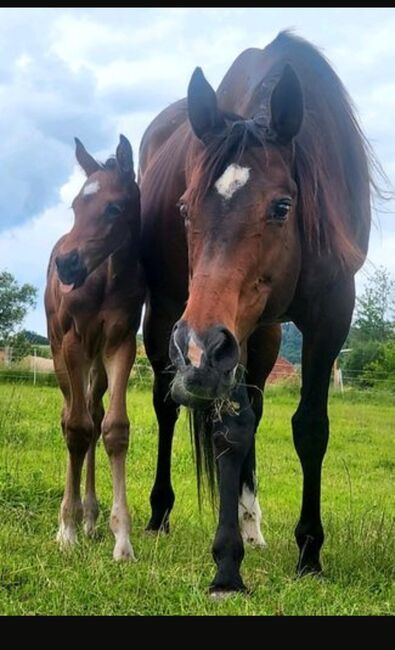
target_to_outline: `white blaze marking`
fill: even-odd
[[[192,335],[189,341],[188,350],[188,357],[192,365],[198,368],[200,365],[201,358],[204,351],[200,348],[192,333]]]
[[[215,186],[219,194],[226,199],[230,199],[234,193],[246,184],[250,175],[250,168],[244,167],[234,163],[233,163],[227,167],[227,168],[220,178],[216,181]]]
[[[83,195],[86,196],[91,195],[98,192],[100,188],[100,185],[98,181],[94,181],[84,186]]]
[[[239,498],[239,519],[240,531],[244,542],[249,543],[255,546],[265,547],[266,543],[260,530],[261,512],[258,497],[244,484],[241,496]]]

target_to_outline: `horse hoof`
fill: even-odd
[[[223,600],[235,595],[240,594],[247,595],[250,593],[241,580],[242,579],[235,579],[233,584],[225,585],[220,583],[218,584],[212,583],[209,588],[209,597],[218,600]]]
[[[149,522],[146,528],[145,529],[145,533],[151,535],[166,534],[166,535],[170,533],[170,529],[169,522],[166,522],[159,525],[159,526]]]
[[[129,541],[123,542],[116,545],[113,552],[113,556],[114,560],[118,562],[127,561],[137,561],[131,544]]]
[[[246,596],[251,595],[249,591],[246,587],[240,588],[232,588],[226,589],[213,587],[209,587],[209,595],[210,599],[217,600],[227,600],[233,596],[240,595]]]
[[[239,593],[241,592],[237,591],[225,591],[220,590],[216,591],[213,591],[209,592],[209,597],[213,600],[226,600]]]
[[[96,523],[89,520],[84,521],[83,529],[85,534],[88,538],[92,538],[96,537],[97,532]]]
[[[261,536],[247,537],[243,537],[243,539],[244,543],[253,548],[260,549],[264,549],[268,546],[265,540],[261,534],[259,535]]]
[[[74,530],[71,530],[63,526],[61,526],[58,531],[56,537],[56,541],[59,547],[62,552],[70,552],[75,546],[77,542],[76,534]]]
[[[311,576],[322,577],[322,568],[320,562],[313,562],[311,563],[307,563],[302,566],[298,565],[296,569],[297,577],[300,578],[311,575]]]

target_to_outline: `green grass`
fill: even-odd
[[[149,537],[143,533],[149,514],[149,494],[154,474],[156,455],[156,424],[149,391],[133,390],[129,391],[129,411],[133,432],[128,462],[128,495],[133,517],[132,541],[138,562],[118,565],[112,559],[113,537],[107,526],[111,502],[110,472],[102,443],[98,452],[98,491],[101,504],[98,540],[86,541],[81,532],[79,546],[71,556],[61,555],[54,541],[65,473],[66,453],[59,426],[60,392],[56,388],[0,384],[0,615],[386,615],[394,613],[393,593],[394,539],[392,484],[395,463],[393,438],[395,409],[391,396],[355,393],[332,397],[330,404],[332,434],[324,466],[322,513],[326,536],[322,557],[325,572],[321,579],[310,577],[298,580],[293,576],[298,555],[292,532],[299,513],[301,493],[301,471],[292,443],[290,420],[298,398],[287,390],[269,389],[265,415],[258,434],[259,496],[264,515],[263,531],[269,547],[263,551],[247,548],[242,568],[243,579],[254,592],[248,597],[238,595],[220,603],[207,598],[207,588],[214,572],[211,550],[216,518],[207,505],[199,515],[186,414],[181,415],[176,431],[173,466],[176,499],[169,536]]]

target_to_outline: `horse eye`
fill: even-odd
[[[287,217],[292,204],[290,199],[286,198],[280,200],[273,203],[270,212],[269,219],[281,222],[281,221],[285,221]]]
[[[119,216],[122,212],[122,210],[120,206],[116,204],[109,204],[106,209],[105,213],[107,217],[111,218],[115,218]]]
[[[183,203],[179,203],[178,205],[181,217],[185,220],[187,220],[188,216],[188,213],[186,205]]]

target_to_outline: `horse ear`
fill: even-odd
[[[281,77],[272,92],[270,101],[271,113],[271,128],[276,136],[276,140],[281,144],[287,144],[296,136],[300,129],[303,117],[303,97],[301,85],[297,76],[291,65],[286,64]]]
[[[129,141],[125,136],[121,134],[120,137],[120,141],[117,147],[116,154],[116,159],[119,167],[123,175],[131,176],[134,181],[135,177],[133,159],[133,154],[131,145]]]
[[[206,80],[200,67],[197,67],[193,73],[188,88],[188,111],[190,123],[195,134],[200,140],[204,141],[213,132],[225,127],[225,122],[218,108],[217,99],[215,92],[211,86]]]
[[[79,164],[82,168],[88,177],[96,171],[100,169],[100,165],[86,150],[84,146],[80,140],[76,137],[74,138],[76,147],[75,152],[76,158]]]

